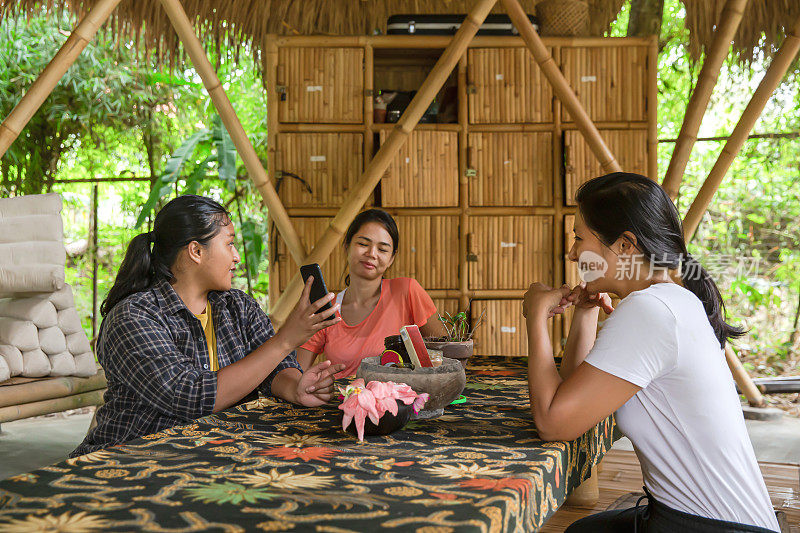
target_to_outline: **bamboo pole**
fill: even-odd
[[[326,261],[342,236],[381,178],[448,77],[497,0],[480,0],[470,12],[447,46],[397,124],[365,170],[360,179],[349,192],[337,214],[304,262],[321,264]],[[296,273],[277,302],[272,312],[272,317],[278,324],[282,324],[302,291],[302,282],[298,272]]]
[[[469,287],[468,269],[468,246],[469,216],[468,212],[469,202],[469,190],[470,184],[467,175],[467,168],[470,163],[467,156],[469,137],[468,110],[467,81],[467,70],[468,64],[467,53],[465,50],[459,61],[457,75],[458,89],[458,112],[459,144],[458,148],[459,176],[458,194],[459,198],[459,237],[458,256],[459,310],[465,310],[470,302],[467,295]]]
[[[94,405],[103,405],[103,396],[106,389],[102,389],[81,394],[45,400],[0,408],[0,423],[3,423],[26,418],[64,411]]]
[[[199,39],[193,29],[192,25],[179,0],[160,0],[196,70],[203,81],[204,85],[232,140],[251,178],[269,211],[292,256],[298,264],[302,264],[306,251],[259,159],[231,104],[219,79],[205,52]]]
[[[658,182],[658,109],[657,105],[658,91],[658,36],[653,35],[651,39],[651,44],[648,48],[647,59],[648,72],[647,87],[647,112],[648,128],[647,151],[648,156],[647,171],[648,176],[654,181]]]
[[[662,186],[673,200],[677,197],[681,182],[704,115],[708,105],[722,65],[728,54],[734,35],[740,24],[748,0],[727,0],[715,31],[713,40],[708,50],[697,82],[687,107],[683,122]]]
[[[96,375],[87,378],[69,377],[57,377],[38,380],[16,385],[8,385],[0,387],[0,408],[5,407],[64,397],[92,391],[104,389],[107,385],[104,371],[100,369]]]
[[[725,355],[726,361],[737,385],[747,399],[750,407],[766,407],[766,404],[761,393],[756,386],[729,344],[725,345]]]
[[[622,170],[612,153],[603,140],[597,128],[593,123],[550,54],[521,6],[517,0],[500,0],[510,17],[545,76],[552,86],[556,95],[568,112],[594,154],[598,159],[605,172],[616,172]]]
[[[91,249],[92,263],[92,311],[91,315],[92,333],[92,340],[96,339],[98,335],[97,327],[98,305],[98,236],[99,221],[98,219],[99,199],[99,187],[96,182],[92,187],[92,210],[90,228]]]
[[[99,0],[73,31],[64,44],[0,126],[0,159],[50,94],[69,68],[76,60],[80,54],[94,37],[99,28],[106,22],[121,0]]]
[[[712,169],[691,205],[683,220],[684,239],[688,242],[696,230],[715,193],[764,108],[767,102],[781,81],[800,49],[800,16],[791,26],[780,48],[775,55],[767,71],[758,86]]]

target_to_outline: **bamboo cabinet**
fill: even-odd
[[[436,99],[448,122],[420,123],[392,162],[365,206],[379,206],[396,217],[401,236],[400,250],[387,276],[412,276],[429,291],[440,312],[456,313],[471,302],[470,315],[473,322],[485,311],[484,323],[476,331],[476,353],[490,355],[526,355],[527,339],[521,299],[530,282],[539,281],[552,285],[577,284],[577,269],[568,259],[575,209],[575,192],[580,185],[603,171],[520,37],[476,37]],[[395,124],[373,122],[373,98],[381,91],[414,91],[420,86],[448,42],[446,37],[269,37],[265,65],[273,86],[268,88],[269,174],[281,182],[278,192],[305,247],[309,252]],[[545,45],[623,169],[648,175],[656,166],[655,38],[544,38]],[[274,302],[298,268],[275,231],[270,237],[270,300]],[[345,253],[339,246],[322,268],[329,289],[342,290],[346,273]],[[569,329],[569,312],[551,323],[553,346],[557,354]]]

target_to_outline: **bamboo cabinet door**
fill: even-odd
[[[527,49],[519,46],[519,48],[472,48],[468,50],[468,91],[469,123],[474,124],[505,123],[534,123],[553,122],[553,96],[551,86],[543,76],[539,67]]]
[[[342,246],[337,246],[327,261],[321,265],[322,274],[329,291],[338,291],[344,289],[344,280],[346,273],[346,259]],[[292,222],[301,240],[307,249],[311,248],[325,232],[332,218],[323,217],[293,217]],[[276,235],[273,248],[276,252],[275,259],[277,267],[278,281],[279,292],[283,292],[293,276],[299,272],[299,267],[294,261],[280,236]],[[277,280],[269,280],[273,283]]]
[[[608,46],[606,47],[564,47],[561,51],[562,71],[591,119],[596,122],[623,122],[636,121],[643,122],[647,120],[646,100],[648,83],[647,62],[647,46]],[[564,114],[565,122],[572,122],[569,114],[565,109]]]
[[[389,166],[381,181],[381,204],[386,207],[445,207],[458,205],[458,132],[445,131],[414,130]],[[383,129],[380,133],[380,142],[384,143],[390,132]]]
[[[363,167],[363,135],[359,133],[278,133],[277,138],[277,146],[275,154],[275,169],[281,179],[278,194],[286,207],[339,207],[350,189],[357,181],[361,175]]]
[[[552,286],[553,280],[553,217],[548,215],[526,216],[471,216],[469,221],[468,252],[473,260],[468,263],[469,281],[469,289],[526,289],[531,283],[539,281]]]
[[[476,324],[481,314],[485,312],[483,320],[475,330],[475,353],[480,355],[497,356],[528,356],[526,321],[522,314],[523,306],[523,300],[511,300],[473,300],[471,308],[471,317],[472,325]],[[550,321],[549,331],[554,354],[560,353],[560,332],[554,332],[554,322]]]
[[[479,132],[468,134],[467,166],[476,172],[470,179],[469,192],[469,202],[471,206],[553,206],[553,181],[552,132],[532,133],[510,132]]]
[[[599,162],[588,146],[580,132],[573,130],[564,132],[565,190],[565,204],[570,205],[575,205],[575,194],[579,186],[590,179],[605,174]],[[647,130],[601,130],[599,132],[624,171],[647,175],[648,157]]]
[[[458,289],[458,217],[447,215],[425,216],[400,215],[395,217],[400,235],[400,246],[393,265],[387,273],[387,277],[411,277],[417,280],[424,289]]]
[[[277,81],[279,121],[285,123],[362,123],[364,107],[364,48],[320,47],[280,47],[278,54]]]

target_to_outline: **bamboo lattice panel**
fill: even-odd
[[[599,162],[589,148],[580,132],[572,130],[565,132],[564,151],[566,189],[565,194],[565,204],[570,205],[575,205],[575,194],[579,186],[588,180],[605,174]],[[606,142],[624,171],[646,175],[648,163],[647,130],[600,130],[601,135]]]
[[[526,324],[525,319],[522,314],[523,300],[511,299],[513,300],[473,300],[471,307],[473,325],[485,310],[484,320],[475,330],[475,353],[480,355],[499,356],[528,356],[528,350]],[[560,342],[553,342],[553,321],[550,321],[550,337],[554,347],[554,353],[559,352]]]
[[[344,289],[344,280],[346,272],[346,259],[341,246],[337,246],[327,261],[320,266],[328,289],[333,292]],[[292,222],[303,244],[309,248],[314,245],[326,230],[331,219],[326,217],[293,217]],[[280,236],[277,240],[277,260],[278,284],[279,290],[283,291],[291,278],[299,272],[299,268],[294,261]]]
[[[527,48],[473,48],[468,50],[468,83],[469,123],[474,124],[503,123],[532,123],[551,122],[553,118],[553,91]]]
[[[475,169],[476,175],[469,180],[469,201],[471,206],[553,206],[553,157],[552,132],[533,133],[511,132],[481,132],[468,134],[468,168]]]
[[[565,76],[592,120],[600,122],[636,121],[647,121],[647,93],[648,79],[647,64],[648,48],[641,46],[608,46],[606,47],[564,47],[561,51],[561,68]],[[565,121],[571,121],[569,114],[565,111]]]
[[[533,282],[538,280],[549,284],[553,284],[553,216],[471,216],[469,220],[469,252],[475,260],[468,263],[470,289],[525,289]]]
[[[433,301],[436,306],[437,310],[439,314],[446,317],[445,312],[446,312],[453,316],[459,312],[459,303],[458,299],[450,298],[433,298]]]
[[[278,53],[277,84],[283,91],[278,105],[280,122],[289,123],[359,123],[363,122],[364,74],[364,48],[316,47],[280,47]]]
[[[289,176],[284,176],[279,189],[279,195],[285,207],[338,207],[343,201],[350,188],[356,183],[362,172],[363,166],[363,135],[355,133],[282,133],[277,135],[276,171],[293,173],[307,182],[311,189],[310,193],[301,182]]]
[[[390,165],[381,182],[381,200],[384,207],[415,207],[458,206],[458,133],[449,131],[418,130],[411,133],[408,139]],[[380,133],[380,143],[384,143],[390,132],[383,129]]]
[[[409,216],[395,216],[400,234],[400,247],[393,266],[387,273],[387,277],[413,277],[426,289],[454,289],[458,287],[458,216]]]

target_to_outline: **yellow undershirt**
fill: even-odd
[[[216,341],[212,317],[209,311],[209,304],[202,314],[194,314],[200,321],[204,331],[208,345],[210,369],[213,371],[219,371],[219,365],[216,350]]]

